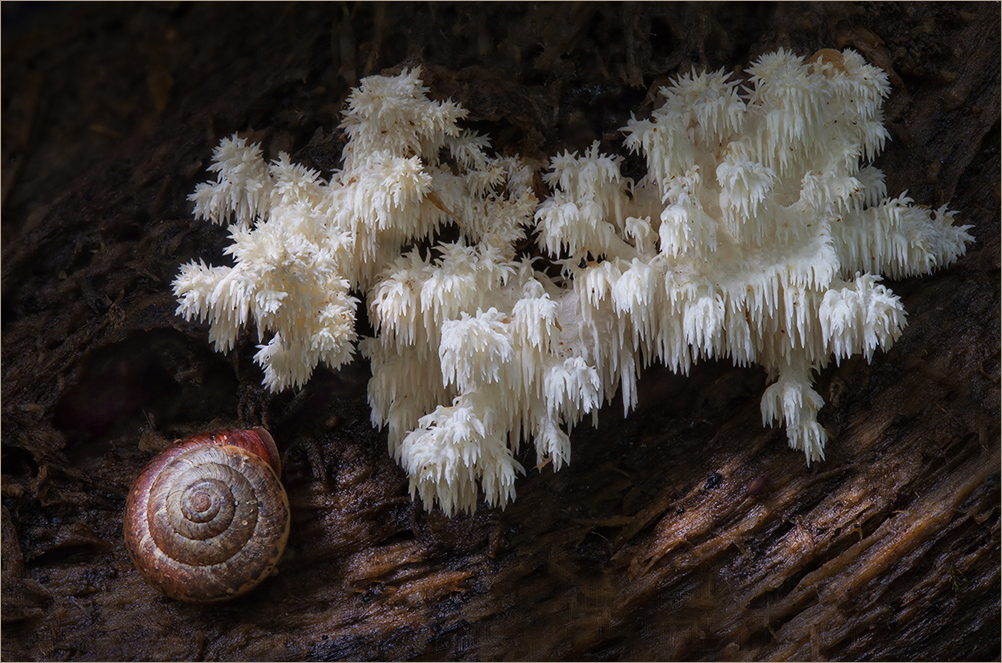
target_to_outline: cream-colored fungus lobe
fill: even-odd
[[[262,344],[256,358],[272,391],[304,385],[319,363],[335,369],[351,359],[356,345],[372,366],[368,394],[374,426],[387,428],[390,450],[410,476],[412,494],[448,513],[475,508],[480,490],[491,505],[511,501],[520,464],[513,457],[523,440],[532,440],[539,459],[559,469],[571,459],[569,429],[620,393],[626,412],[635,405],[639,369],[655,361],[682,372],[702,358],[728,358],[737,365],[762,365],[772,381],[762,398],[763,423],[784,423],[790,444],[812,461],[822,459],[827,435],[815,418],[824,401],[812,386],[814,372],[852,355],[889,348],[906,326],[902,303],[879,279],[926,274],[959,258],[973,239],[945,207],[931,212],[903,195],[888,199],[882,172],[870,164],[887,140],[880,107],[889,90],[886,75],[854,52],[825,50],[807,61],[781,49],[754,62],[744,90],[723,71],[682,75],[660,91],[665,102],[646,119],[631,119],[624,129],[626,147],[647,159],[647,174],[636,183],[621,176],[620,158],[590,149],[553,156],[543,177],[551,194],[540,202],[532,191],[533,169],[519,158],[494,156],[488,139],[459,126],[467,111],[452,102],[430,101],[418,70],[367,78],[350,94],[341,126],[348,138],[341,169],[328,178],[290,162],[286,154],[266,164],[258,147],[236,137],[223,140],[213,155],[215,181],[199,185],[192,197],[196,218],[228,225],[233,266],[184,265],[174,284],[181,316],[206,320],[217,351],[230,350],[241,328],[253,322]],[[563,267],[554,278],[514,250],[534,230],[540,250]],[[359,340],[355,327],[358,299],[352,293],[364,293],[375,336]],[[435,242],[434,232],[448,223],[456,227],[458,240]]]

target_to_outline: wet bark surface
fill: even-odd
[[[899,4],[205,4],[71,5],[25,36],[4,33],[2,108],[2,656],[7,659],[995,659],[1000,653],[999,6],[993,3]],[[252,329],[227,356],[211,351],[205,326],[175,318],[170,283],[184,261],[224,262],[225,230],[193,221],[186,197],[201,180],[218,138],[237,132],[325,172],[337,167],[343,139],[336,128],[343,101],[360,76],[422,64],[434,97],[453,97],[470,110],[470,125],[489,133],[497,150],[536,158],[600,141],[604,149],[621,153],[619,127],[651,110],[658,86],[693,66],[736,70],[782,45],[804,56],[824,47],[855,48],[888,73],[894,87],[884,109],[892,139],[880,160],[892,196],[906,189],[918,203],[957,209],[977,241],[957,264],[932,276],[890,283],[908,310],[908,328],[892,349],[867,362],[859,356],[821,373],[817,386],[828,402],[819,416],[831,434],[824,461],[808,467],[779,429],[762,428],[758,402],[767,381],[762,370],[704,361],[683,377],[654,366],[643,371],[639,407],[626,418],[618,401],[601,411],[598,427],[576,427],[569,469],[534,468],[518,481],[514,505],[448,518],[409,500],[406,476],[388,455],[383,435],[371,429],[365,395],[368,367],[360,361],[337,373],[321,369],[303,390],[271,395],[261,385]],[[155,451],[183,435],[218,427],[267,425],[282,452],[293,520],[290,544],[276,576],[234,603],[205,607],[164,599],[138,576],[123,549],[122,512],[130,484]],[[519,461],[532,468],[535,453],[525,448]]]

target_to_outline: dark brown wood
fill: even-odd
[[[999,659],[1000,651],[1000,163],[1000,12],[998,3],[650,4],[70,4],[42,16],[37,26],[11,23],[19,3],[5,3],[2,105],[2,654],[5,659]],[[891,283],[908,310],[909,328],[891,351],[826,369],[818,378],[823,423],[832,434],[825,461],[807,467],[801,454],[787,449],[783,430],[762,428],[758,403],[766,382],[763,372],[707,361],[682,377],[653,366],[641,378],[640,406],[625,420],[618,401],[601,412],[599,426],[575,429],[572,464],[560,472],[534,468],[518,482],[514,505],[451,518],[415,506],[380,433],[371,430],[365,396],[368,368],[359,361],[337,374],[322,369],[302,392],[271,395],[260,386],[253,331],[226,357],[210,350],[205,326],[177,319],[170,284],[180,264],[194,258],[220,263],[226,231],[193,221],[186,197],[201,180],[217,139],[238,132],[320,170],[336,169],[343,140],[336,129],[341,103],[360,76],[422,64],[433,95],[459,100],[499,150],[538,157],[598,141],[613,151],[630,112],[649,113],[657,87],[692,66],[734,68],[782,45],[806,56],[823,47],[856,49],[889,73],[894,87],[885,109],[892,140],[879,161],[894,195],[907,188],[917,203],[958,209],[978,241],[957,264],[930,277]],[[238,601],[205,608],[160,597],[131,566],[122,543],[122,513],[131,482],[157,449],[193,431],[266,424],[278,443],[293,515],[291,539],[277,576]]]

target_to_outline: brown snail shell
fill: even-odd
[[[271,434],[260,427],[205,433],[182,439],[154,458],[138,476],[129,494],[124,519],[126,549],[136,568],[150,582],[172,598],[193,602],[210,602],[230,599],[251,589],[267,577],[282,555],[288,538],[290,521],[288,498],[280,482],[281,462]]]

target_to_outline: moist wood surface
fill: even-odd
[[[5,3],[2,75],[2,656],[9,659],[998,659],[1000,654],[999,7],[996,3],[784,4],[170,4],[68,6],[15,26]],[[335,130],[342,101],[360,76],[422,64],[433,95],[457,99],[498,150],[537,158],[597,141],[621,153],[619,127],[652,109],[658,85],[693,66],[734,68],[782,45],[806,56],[823,47],[853,47],[890,74],[894,90],[884,109],[892,139],[879,161],[893,195],[906,189],[918,203],[956,208],[978,241],[957,264],[930,277],[890,283],[907,306],[909,326],[891,351],[829,368],[818,377],[822,422],[831,433],[825,461],[808,467],[780,430],[762,428],[758,402],[766,383],[763,371],[704,361],[685,378],[652,366],[641,377],[640,407],[624,420],[618,401],[573,433],[573,463],[559,473],[535,468],[518,481],[514,505],[449,519],[411,503],[404,474],[387,454],[384,437],[371,429],[364,393],[369,369],[359,361],[337,374],[321,369],[303,391],[271,395],[261,388],[252,330],[229,356],[211,351],[205,326],[177,319],[169,284],[183,261],[223,262],[224,229],[193,222],[186,196],[204,178],[213,145],[234,131],[323,171],[336,168],[344,138]],[[264,423],[278,441],[294,523],[280,572],[246,597],[225,605],[192,606],[161,598],[134,570],[123,547],[122,514],[130,483],[158,448],[191,432]],[[635,156],[624,165],[629,176],[641,172]]]

